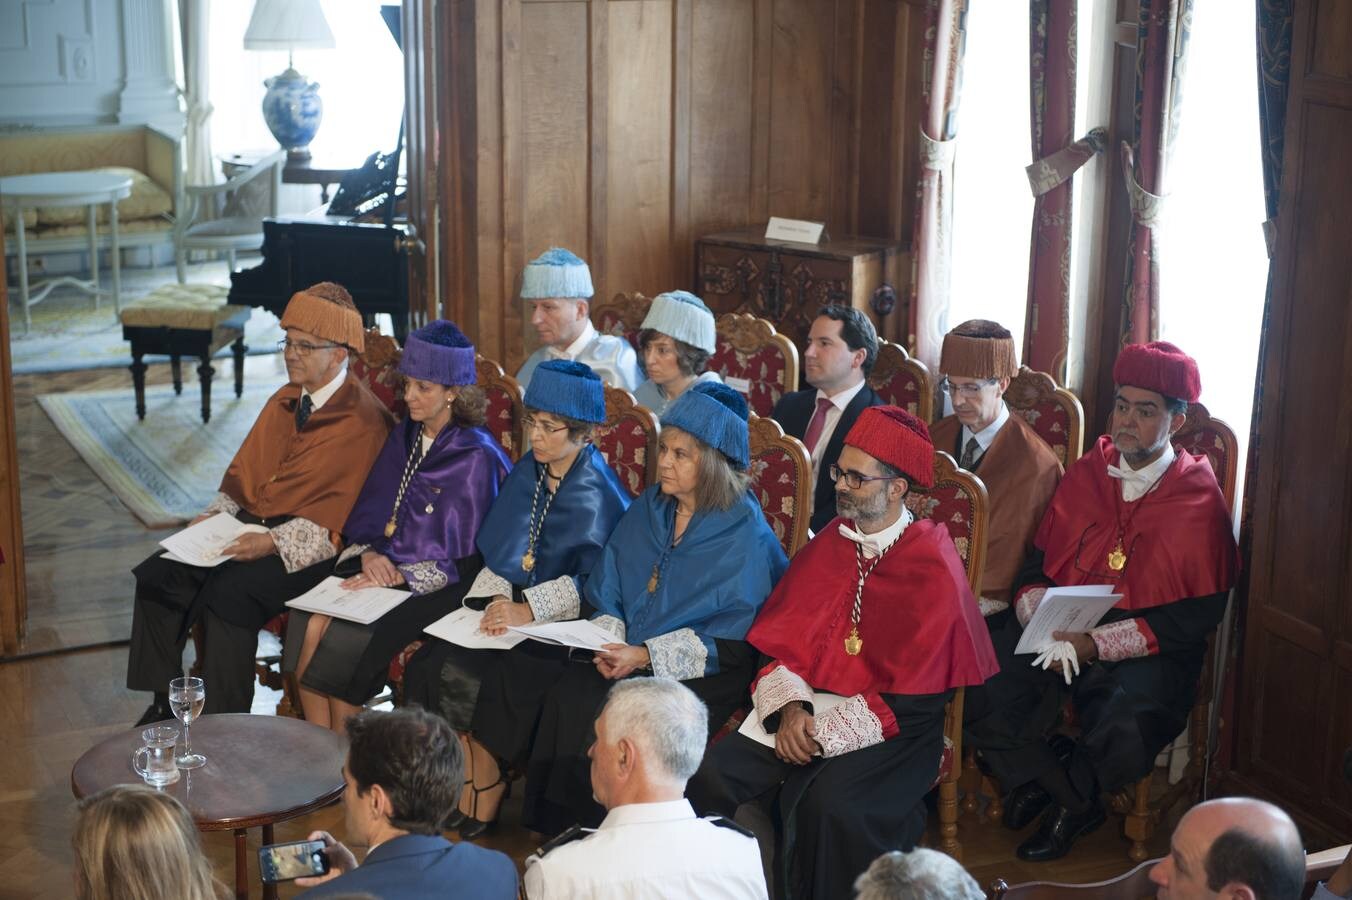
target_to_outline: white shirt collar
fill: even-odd
[[[1123,499],[1128,502],[1134,501],[1157,487],[1164,474],[1176,458],[1176,452],[1171,442],[1167,442],[1164,450],[1158,459],[1140,469],[1133,469],[1125,463],[1119,450],[1116,464],[1108,464],[1107,469],[1108,475],[1121,481]]]
[[[961,447],[965,447],[969,439],[975,438],[983,453],[990,447],[999,431],[1010,418],[1010,413],[1006,404],[1001,401],[997,415],[990,425],[978,432],[973,433],[966,425],[962,427]]]
[[[596,331],[589,319],[585,321],[582,333],[568,347],[563,350],[551,347],[550,351],[554,358],[561,359],[576,360],[583,350],[596,336]]]
[[[638,803],[619,806],[610,810],[597,830],[604,830],[628,825],[664,822],[695,818],[695,814],[689,801],[683,798],[678,800],[646,803]]]
[[[342,385],[347,373],[347,367],[345,363],[340,369],[336,377],[317,391],[312,393],[302,387],[302,396],[310,395],[313,407],[316,411],[324,405]]]
[[[873,534],[867,534],[856,530],[842,522],[838,528],[840,534],[862,547],[866,559],[878,556],[881,551],[896,541],[913,520],[913,516],[909,508],[903,506],[901,514],[893,524],[882,530]]]
[[[862,390],[866,383],[866,379],[862,379],[856,384],[829,397],[819,388],[816,393],[816,399],[828,399],[837,410],[843,412],[856,395]]]

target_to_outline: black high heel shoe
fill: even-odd
[[[485,787],[480,788],[471,784],[470,788],[472,795],[472,812],[469,816],[465,816],[463,821],[458,828],[459,835],[462,840],[474,840],[491,830],[497,823],[497,818],[500,813],[502,804],[510,796],[511,782],[507,780],[506,773],[500,772],[498,779],[493,783]],[[491,820],[481,820],[477,818],[478,811],[477,807],[479,798],[482,793],[492,790],[500,786],[506,786],[499,802],[497,811]]]
[[[443,830],[458,830],[466,820],[467,816],[457,807],[448,817],[443,825]],[[472,779],[468,779],[464,781],[464,785],[472,787]]]

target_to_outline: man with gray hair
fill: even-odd
[[[708,735],[706,706],[694,693],[676,680],[642,677],[616,682],[595,724],[596,739],[589,751],[594,798],[608,810],[598,830],[573,828],[547,844],[527,860],[524,884],[529,900],[570,897],[613,898],[767,898],[757,841],[750,832],[721,817],[698,818],[684,795],[686,783],[700,765]]]
[[[924,848],[916,848],[907,853],[892,851],[879,856],[855,882],[856,900],[984,900],[985,895],[975,880],[956,860],[946,854]]]

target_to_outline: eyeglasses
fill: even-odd
[[[553,435],[568,430],[569,425],[552,426],[533,416],[528,415],[523,418],[523,429],[528,434],[534,433],[537,430],[547,435]]]
[[[978,396],[984,388],[997,384],[999,379],[986,379],[969,383],[955,384],[946,377],[941,380],[940,389],[951,396],[955,394],[970,398]]]
[[[320,349],[330,349],[342,346],[336,343],[326,343],[318,345],[302,341],[293,341],[285,337],[277,342],[277,349],[284,353],[289,349],[295,350],[298,356],[307,357],[313,352]]]
[[[828,470],[829,477],[833,483],[839,481],[843,478],[847,487],[852,490],[859,490],[866,482],[894,480],[900,476],[871,476],[852,470],[842,470],[837,464],[831,464]]]

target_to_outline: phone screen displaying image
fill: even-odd
[[[260,870],[263,883],[273,883],[303,877],[323,875],[329,871],[328,857],[323,853],[324,841],[299,841],[260,847],[259,852]]]

